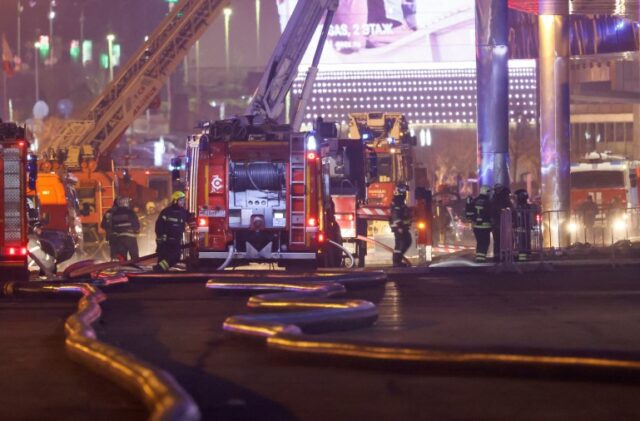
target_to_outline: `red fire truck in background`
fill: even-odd
[[[324,185],[326,197],[331,197],[335,205],[336,220],[340,226],[343,240],[355,243],[355,253],[360,267],[364,266],[367,246],[361,238],[369,236],[369,229],[376,231],[388,227],[389,212],[394,190],[398,183],[409,184],[411,180],[411,147],[416,140],[410,135],[407,121],[401,113],[377,113],[350,113],[349,139],[324,139],[321,156],[324,164]]]
[[[17,126],[13,123],[4,123],[0,122],[0,193],[4,196],[0,202],[0,279],[7,280],[28,280],[29,273],[27,268],[28,246],[27,185],[31,182],[35,183],[35,178],[29,181],[29,174],[27,170],[29,144],[26,138],[25,129]]]
[[[586,156],[584,160],[571,166],[571,197],[572,209],[576,210],[585,201],[590,194],[595,203],[602,208],[607,208],[615,200],[627,208],[638,208],[639,197],[637,181],[640,174],[640,162],[628,160],[624,157],[594,152]]]

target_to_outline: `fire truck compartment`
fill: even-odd
[[[230,162],[229,193],[229,226],[232,230],[243,229],[258,231],[265,229],[271,229],[282,230],[286,228],[286,205],[285,162]]]

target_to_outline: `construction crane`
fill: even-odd
[[[188,53],[191,47],[201,36],[217,16],[221,15],[230,0],[180,0],[155,31],[143,45],[131,58],[123,68],[86,109],[86,113],[79,120],[70,120],[56,137],[43,150],[89,146],[93,148],[96,158],[108,151],[113,147],[121,135],[140,113],[147,109],[178,65]]]

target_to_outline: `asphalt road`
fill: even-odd
[[[583,420],[640,419],[640,406],[637,399],[640,384],[613,377],[595,379],[557,376],[542,372],[521,374],[497,370],[470,372],[442,367],[398,370],[388,365],[363,365],[329,359],[301,359],[268,351],[262,341],[240,340],[222,332],[222,322],[228,315],[246,313],[246,295],[221,295],[205,289],[203,282],[165,281],[160,283],[137,282],[108,289],[102,320],[96,330],[102,340],[125,349],[173,374],[198,403],[205,419],[246,420],[398,420],[402,419],[447,420]],[[493,276],[472,274],[426,276],[392,275],[386,286],[353,291],[349,295],[374,301],[379,305],[380,317],[376,325],[368,329],[330,334],[334,337],[468,349],[501,349],[522,352],[558,352],[621,356],[640,360],[640,286],[636,269],[618,272],[594,270]],[[105,411],[121,411],[127,416],[145,418],[128,401],[117,398],[117,390],[96,390],[102,380],[70,363],[59,370],[85,376]],[[71,412],[78,408],[42,394],[43,401],[30,414],[45,414],[47,406],[76,419],[96,418],[92,412]],[[63,335],[58,324],[46,322],[36,329],[50,341],[40,344],[28,338],[25,354],[38,353],[37,347],[53,348],[59,345],[53,338]],[[33,305],[25,301],[11,304],[18,315]],[[3,390],[17,389],[13,381],[1,382]],[[66,389],[84,391],[81,384],[68,384]],[[23,326],[26,330],[41,321],[29,319]],[[56,311],[63,313],[74,309],[58,305]],[[8,304],[0,302],[0,315]],[[24,367],[28,377],[36,375]],[[0,408],[6,408],[4,396]]]
[[[32,298],[16,299],[0,298],[0,420],[82,420],[143,420],[147,413],[143,405],[127,392],[70,360],[64,352],[64,322],[69,315],[76,311],[77,298],[57,298],[53,299]]]

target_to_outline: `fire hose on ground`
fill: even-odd
[[[391,253],[394,253],[394,250],[390,247],[384,244],[383,243],[371,238],[359,235],[357,235],[356,239],[359,240],[367,242],[381,247],[385,250]],[[402,258],[405,263],[409,266],[413,266],[412,265],[411,263],[407,257],[403,255]]]
[[[349,268],[353,268],[354,264],[355,264],[355,260],[352,254],[343,246],[342,245],[331,240],[328,240],[329,243],[334,246],[337,247],[343,251],[347,256],[350,260],[350,262],[348,266],[345,267]]]
[[[31,283],[9,282],[1,286],[0,295],[11,296],[26,294],[79,294],[83,295],[78,302],[78,311],[67,318],[65,325],[65,346],[70,358],[75,361],[108,378],[123,387],[135,393],[144,401],[151,413],[149,419],[154,420],[200,420],[200,412],[192,397],[185,391],[169,373],[140,360],[129,353],[100,341],[91,325],[101,317],[101,308],[100,303],[107,298],[99,288],[86,283],[39,283],[35,285]]]

